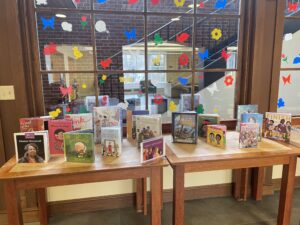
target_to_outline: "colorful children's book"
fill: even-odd
[[[63,134],[66,132],[72,131],[73,130],[72,121],[70,120],[64,119],[60,119],[62,120],[50,120],[48,124],[49,137],[50,149],[50,154],[64,154],[64,149]]]
[[[101,130],[101,141],[102,155],[105,156],[120,156],[122,151],[122,140],[120,127],[103,127]]]
[[[258,144],[260,131],[260,125],[257,123],[241,123],[240,126],[240,135],[239,140],[240,148],[256,148]]]
[[[139,116],[136,116],[136,138],[138,145],[138,147],[140,147],[140,143],[144,141],[145,140],[152,138],[157,137],[162,135],[162,126],[161,115],[143,115]]]
[[[226,142],[226,131],[227,129],[225,125],[208,125],[207,128],[207,143],[221,148],[225,148]]]
[[[15,148],[16,154],[16,158],[18,163],[41,163],[46,162],[50,159],[49,149],[48,132],[46,131],[39,131],[41,132],[37,132],[15,133],[14,136]]]
[[[141,163],[145,163],[162,157],[165,156],[165,149],[164,138],[162,137],[156,137],[158,138],[153,138],[146,140],[144,140],[141,144]]]
[[[126,117],[127,135],[127,139],[131,140],[135,140],[136,138],[136,116],[141,115],[149,115],[149,110],[136,110],[130,111],[132,110],[127,110],[126,113]]]
[[[193,144],[197,143],[198,136],[197,131],[198,133],[197,122],[197,113],[193,112],[173,112],[172,115],[172,130],[173,142],[184,143],[188,143]]]
[[[292,127],[291,122],[291,114],[289,113],[278,113],[266,112],[265,118],[263,126],[263,136],[267,138],[280,141],[289,142],[290,140],[290,135]]]
[[[94,107],[93,111],[94,119],[94,136],[95,140],[94,140],[96,144],[100,144],[101,142],[101,128],[103,127],[107,127],[118,126],[122,128],[121,108],[117,106],[108,106],[106,107]]]
[[[72,121],[73,125],[73,130],[80,130],[93,129],[93,120],[92,113],[83,113],[79,114],[69,114],[65,115],[65,119],[68,119]]]
[[[263,114],[255,113],[243,113],[241,116],[241,123],[258,123],[259,125],[259,132],[258,141],[261,141],[262,137],[262,132],[263,118]]]
[[[220,122],[220,116],[217,114],[198,114],[198,136],[201,137],[205,137],[206,139],[207,129],[207,125],[212,125],[219,124]]]
[[[237,110],[237,123],[236,130],[239,131],[241,120],[241,115],[244,113],[258,113],[258,105],[238,105]]]
[[[19,120],[20,128],[20,132],[28,132],[37,131],[41,131],[45,130],[44,124],[44,120],[42,118],[36,117],[32,117],[34,118],[20,118]]]
[[[64,142],[64,147],[65,159],[67,162],[86,163],[93,163],[95,160],[94,152],[94,148],[93,131],[91,130],[79,130],[77,131],[67,132],[63,134]]]
[[[293,127],[291,131],[290,139],[290,143],[298,147],[300,147],[300,128],[297,128]]]
[[[181,94],[180,97],[180,110],[181,112],[190,111],[191,109],[191,94]],[[194,97],[194,110],[197,110],[198,105],[199,107],[200,101],[200,94],[195,94]]]

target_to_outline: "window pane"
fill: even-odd
[[[82,10],[91,9],[91,7],[90,0],[35,0],[35,4],[36,8],[56,8],[77,9]]]
[[[115,11],[129,11],[140,12],[144,10],[144,0],[93,0],[94,8],[96,10]]]
[[[64,13],[67,18],[60,18],[55,16],[55,13],[42,12],[37,14],[38,35],[41,67],[42,70],[53,71],[82,71],[93,70],[93,51],[90,26],[90,15],[79,13]]]
[[[217,0],[213,1],[203,0],[197,0],[197,13],[201,13],[220,14],[239,14],[240,10],[240,0]]]
[[[148,0],[147,7],[148,11],[151,12],[158,12],[171,13],[169,12],[176,13],[193,13],[193,7],[194,1],[192,0]]]

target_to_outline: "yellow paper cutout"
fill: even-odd
[[[103,74],[102,76],[102,80],[105,81],[107,79],[107,75]]]
[[[54,111],[49,112],[49,115],[54,119],[58,117],[61,112],[62,111],[58,108]]]
[[[178,7],[183,7],[183,5],[184,5],[186,0],[174,0],[175,5]]]
[[[217,28],[214,28],[211,32],[211,38],[215,40],[219,40],[222,36],[222,32],[221,29]]]
[[[133,82],[134,79],[131,77],[127,78],[123,77],[119,77],[119,81],[122,83],[126,83]]]
[[[82,84],[82,88],[85,89],[87,88],[87,85],[86,84]]]
[[[152,59],[152,62],[154,66],[160,66],[160,59],[161,61],[160,55],[157,55],[156,57]]]
[[[215,113],[219,113],[219,110],[216,108],[214,108],[213,111]]]
[[[83,56],[82,52],[79,51],[78,47],[74,46],[76,47],[73,47],[73,53],[75,58],[78,59],[82,58]]]
[[[169,105],[169,109],[171,112],[176,111],[177,107],[177,106],[174,101],[170,101]]]

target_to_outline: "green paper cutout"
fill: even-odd
[[[162,44],[163,44],[163,40],[160,35],[161,34],[157,33],[154,35],[154,41],[155,45]]]
[[[204,109],[203,104],[199,104],[197,108],[197,113],[199,114],[203,114],[204,113]]]

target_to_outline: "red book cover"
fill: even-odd
[[[72,127],[72,121],[70,120],[63,119],[59,120],[50,120],[48,124],[49,137],[50,153],[51,154],[64,154],[63,135],[63,133],[68,132],[73,130]]]
[[[45,130],[44,127],[44,120],[41,118],[20,118],[19,120],[20,128],[20,132],[28,132],[37,131],[41,131]]]

